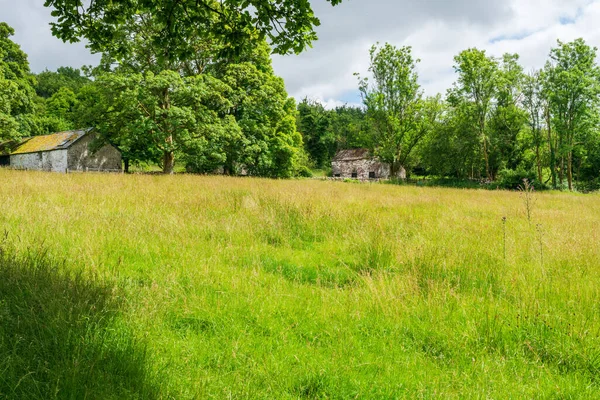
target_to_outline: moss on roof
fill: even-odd
[[[78,130],[74,131],[70,131],[41,136],[36,136],[29,139],[14,150],[11,154],[21,154],[47,151],[65,149],[87,133],[90,130]]]

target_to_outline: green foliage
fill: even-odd
[[[297,125],[298,132],[302,132],[305,148],[315,166],[320,168],[325,166],[330,163],[337,149],[337,139],[333,131],[332,126],[333,113],[325,109],[323,105],[318,102],[305,99],[298,104]]]
[[[35,93],[33,87],[35,80],[30,74],[27,56],[10,38],[14,34],[14,30],[4,22],[0,22],[0,141],[7,139],[15,139],[29,134],[33,127],[33,118]]]
[[[80,112],[88,112],[78,105],[80,101],[79,95],[92,82],[87,78],[82,76],[80,70],[69,67],[59,67],[56,72],[46,71],[36,75],[35,89],[37,93],[35,97],[35,112],[31,134],[36,135],[42,135],[80,128],[85,125],[79,124],[82,119]]]
[[[297,172],[297,176],[300,177],[310,178],[314,176],[312,171],[311,170],[311,169],[306,166],[302,166],[300,167],[299,167]]]
[[[65,87],[61,87],[58,91],[51,96],[46,102],[46,109],[47,113],[53,116],[67,120],[71,118],[71,115],[77,106],[78,101],[74,92],[69,89]]]
[[[421,120],[425,118],[421,116],[423,104],[415,65],[420,61],[412,58],[412,49],[408,47],[397,48],[387,43],[380,48],[373,46],[370,51],[370,71],[374,77],[372,82],[367,78],[360,78],[359,86],[367,112],[368,117],[374,137],[374,153],[384,162],[389,164],[391,168],[391,175],[395,177],[402,167],[408,167],[412,153],[415,148],[428,132]]]
[[[496,81],[495,105],[489,123],[489,165],[493,177],[500,169],[516,169],[522,162],[523,150],[521,146],[520,136],[527,121],[527,114],[522,107],[523,86],[525,79],[523,69],[518,62],[519,56],[515,54],[505,54],[499,64]]]
[[[523,169],[519,169],[515,170],[504,169],[499,172],[499,178],[497,183],[501,187],[507,189],[516,190],[523,185],[524,179],[537,189],[535,190],[540,190],[545,188],[543,183],[539,182],[534,171],[527,171]]]
[[[366,112],[364,108],[345,105],[334,108],[333,113],[332,129],[338,143],[338,149],[367,148],[373,148],[373,139],[368,121],[366,117]]]
[[[458,75],[457,81],[449,94],[451,104],[456,107],[460,107],[467,118],[465,122],[470,127],[469,131],[477,134],[481,147],[481,154],[485,162],[485,173],[488,180],[493,180],[494,176],[490,166],[490,139],[488,134],[487,123],[493,110],[492,105],[497,90],[498,70],[498,61],[492,57],[488,57],[485,52],[477,49],[468,49],[456,56],[454,69]]]
[[[543,78],[539,70],[534,72],[524,77],[523,88],[523,104],[524,110],[527,114],[527,123],[528,123],[531,142],[529,147],[534,149],[535,159],[535,164],[537,171],[537,178],[539,182],[543,181],[542,164],[542,146],[545,142],[543,128],[544,115],[547,108],[543,92]]]
[[[372,148],[372,139],[364,109],[346,105],[337,107],[332,110],[328,110],[319,102],[305,98],[298,105],[298,111],[296,125],[298,130],[302,135],[305,149],[313,166],[317,168],[329,168],[332,159],[337,151],[342,149],[363,148]]]
[[[558,47],[551,49],[550,58],[544,69],[545,81],[545,91],[552,116],[552,125],[557,134],[555,147],[558,159],[561,185],[566,176],[569,189],[573,190],[573,164],[574,156],[582,146],[598,133],[598,113],[600,101],[600,69],[596,62],[597,49],[589,46],[581,38],[569,43],[558,42]],[[551,168],[557,168],[553,164]]]
[[[506,54],[500,59],[488,56],[482,51],[475,49],[466,50],[456,57],[457,81],[449,92],[441,116],[442,121],[419,149],[421,172],[435,176],[477,179],[486,178],[489,183],[496,181],[500,186],[514,188],[516,182],[525,177],[541,186],[550,181],[554,188],[565,187],[572,189],[577,186],[587,191],[592,187],[584,182],[593,182],[598,173],[595,151],[598,140],[598,107],[600,99],[600,70],[595,62],[596,50],[579,39],[571,43],[559,43],[559,47],[551,50],[550,59],[544,70],[525,75],[516,54]]]
[[[36,83],[35,88],[37,95],[47,99],[51,97],[62,89],[68,89],[73,93],[77,94],[81,88],[91,82],[87,77],[81,75],[81,70],[70,67],[59,67],[55,72],[46,70],[36,75]]]
[[[205,148],[209,138],[215,135],[229,135],[229,131],[237,131],[234,120],[221,117],[231,105],[224,95],[230,89],[222,82],[209,76],[200,76],[183,78],[174,71],[165,71],[157,75],[150,72],[145,75],[110,73],[99,76],[95,83],[98,104],[88,117],[105,141],[113,143],[123,151],[126,158],[137,161],[144,161],[161,155],[164,173],[172,173],[176,154],[189,149]]]
[[[289,0],[278,2],[267,0],[227,0],[219,2],[214,0],[187,1],[159,0],[132,0],[115,2],[111,0],[96,0],[87,5],[73,3],[69,0],[45,0],[45,6],[52,8],[52,15],[57,18],[57,22],[52,23],[52,31],[55,36],[66,41],[74,41],[84,38],[88,40],[93,51],[102,52],[109,50],[125,55],[131,49],[120,45],[119,37],[123,28],[137,23],[140,16],[149,16],[153,19],[152,23],[158,28],[157,34],[151,36],[153,46],[168,49],[168,57],[185,58],[196,50],[193,43],[188,42],[199,31],[207,32],[214,36],[218,42],[224,43],[234,52],[259,34],[261,39],[267,37],[274,46],[277,53],[284,54],[292,52],[299,53],[309,46],[317,38],[314,28],[321,23],[314,14],[310,2],[303,0]],[[326,0],[334,6],[342,0]]]
[[[289,177],[293,175],[302,144],[302,138],[296,131],[295,121],[296,115],[295,102],[287,96],[283,80],[277,77],[271,72],[263,72],[251,63],[229,65],[220,79],[232,89],[228,97],[232,103],[228,113],[237,122],[243,138],[235,138],[220,146],[225,153],[225,169],[230,172],[235,164],[244,165],[250,175],[278,177]]]

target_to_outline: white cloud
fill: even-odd
[[[28,54],[31,70],[37,73],[47,68],[53,70],[61,66],[72,66],[78,68],[84,65],[97,64],[101,58],[97,55],[92,55],[85,47],[85,43],[67,44],[52,36],[49,23],[53,20],[50,14],[51,10],[43,6],[43,0],[0,0],[0,21],[6,22],[15,29],[15,35],[12,39]]]
[[[320,39],[312,49],[298,56],[275,57],[275,71],[285,79],[289,93],[297,98],[310,97],[318,99],[339,99],[350,91],[357,91],[357,81],[352,72],[365,73],[368,68],[368,48],[377,41],[388,42],[398,46],[410,45],[421,62],[418,66],[421,84],[428,95],[445,92],[454,82],[453,57],[461,51],[473,47],[484,49],[491,55],[500,56],[504,53],[518,53],[526,70],[542,67],[557,39],[568,41],[582,36],[590,45],[600,46],[600,31],[596,26],[600,16],[600,0],[556,0],[462,1],[427,0],[418,2],[412,0],[390,1],[350,1],[334,8],[323,9],[323,28],[319,30]],[[303,66],[310,66],[311,72],[306,74]]]

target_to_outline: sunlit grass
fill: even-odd
[[[8,242],[22,254],[43,248],[53,260],[65,260],[66,268],[113,283],[122,300],[114,318],[145,345],[148,387],[157,387],[158,397],[189,398],[483,398],[590,398],[599,397],[600,339],[600,196],[553,193],[537,193],[530,223],[519,193],[331,182],[314,180],[278,181],[243,178],[183,176],[63,175],[0,170],[0,230],[8,232]]]

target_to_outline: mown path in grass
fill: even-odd
[[[21,254],[44,249],[51,260],[65,260],[65,268],[112,285],[111,293],[119,300],[111,319],[143,355],[143,382],[127,389],[131,398],[146,392],[158,398],[445,398],[598,397],[600,369],[600,246],[600,196],[553,193],[535,194],[530,219],[519,193],[425,188],[312,181],[284,181],[186,176],[61,175],[0,170],[0,229],[8,232],[7,242]],[[118,347],[118,337],[106,341],[106,348]],[[92,324],[93,331],[106,329]]]

